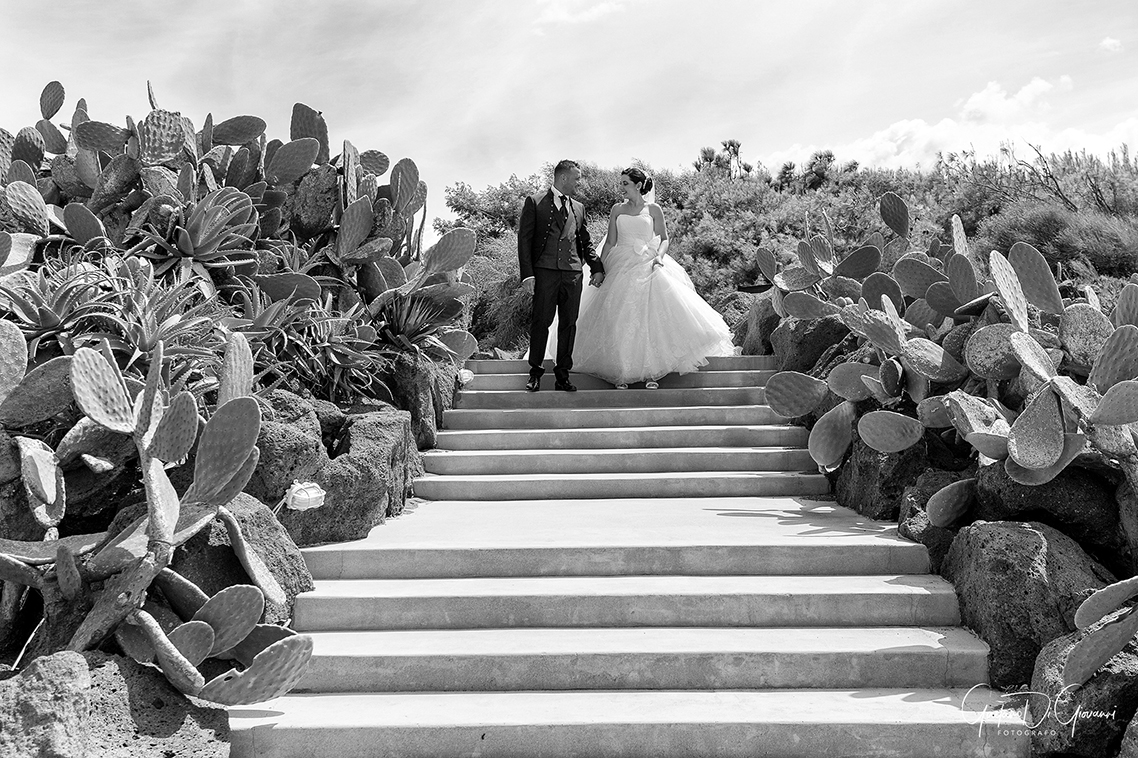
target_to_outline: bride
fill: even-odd
[[[622,172],[620,189],[626,200],[612,207],[607,235],[600,252],[607,276],[599,288],[586,287],[582,297],[573,357],[574,371],[600,377],[623,389],[633,382],[645,381],[647,389],[656,389],[660,378],[671,373],[690,373],[707,364],[708,356],[733,355],[732,333],[720,315],[699,296],[685,270],[667,254],[669,240],[661,207],[651,201],[652,179],[638,168],[629,168]]]

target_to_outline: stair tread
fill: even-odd
[[[830,502],[788,497],[740,497],[736,498],[680,498],[575,500],[554,498],[537,501],[429,501],[418,504],[412,514],[375,526],[366,538],[352,542],[302,548],[302,554],[338,553],[344,550],[465,549],[507,547],[573,548],[642,546],[659,548],[717,545],[751,546],[832,542],[878,544],[884,542],[913,551],[924,551],[924,546],[899,537],[896,524],[874,521]]]
[[[710,431],[715,430],[732,431],[740,429],[748,429],[801,431],[803,427],[784,423],[748,424],[707,424],[691,425],[671,424],[667,425],[591,427],[566,429],[562,428],[488,429],[439,430],[438,435],[440,440],[455,436],[525,436],[535,434],[577,432],[592,434],[610,432],[621,433],[642,431],[656,433],[672,431]]]
[[[651,472],[608,472],[586,473],[559,473],[553,481],[553,487],[558,482],[596,480],[618,480],[623,481],[632,479],[649,481],[687,479],[701,480],[710,479],[757,479],[780,478],[824,479],[823,475],[813,472],[777,471],[724,471],[710,470],[705,471]],[[547,481],[551,478],[549,474],[538,473],[526,474],[473,474],[453,475],[425,474],[423,479],[439,480],[444,479],[453,482],[463,481],[480,482],[514,482]]]
[[[571,725],[645,723],[664,725],[700,723],[837,724],[902,724],[935,723],[968,727],[967,731],[974,736],[984,707],[993,708],[1002,694],[982,688],[893,689],[875,688],[850,690],[786,690],[674,691],[662,690],[372,693],[298,694],[248,706],[230,706],[231,728],[236,732],[259,726],[333,728],[364,726],[409,728],[419,726],[506,726],[524,724],[554,724]],[[1015,709],[1002,712],[1004,727],[1022,728],[1023,720]],[[995,715],[988,713],[990,725],[995,729]]]
[[[812,655],[839,653],[871,653],[881,651],[884,656],[932,650],[951,650],[956,653],[987,655],[988,646],[967,630],[959,627],[803,627],[799,628],[725,627],[505,628],[422,630],[339,631],[312,632],[315,657],[477,656],[531,656],[642,653],[666,653],[671,654],[761,652]]]
[[[297,603],[324,598],[383,598],[555,596],[597,597],[752,595],[886,595],[943,596],[954,593],[953,586],[939,576],[915,574],[889,574],[885,575],[689,575],[502,577],[475,577],[396,579],[315,579],[315,590],[298,595]]]

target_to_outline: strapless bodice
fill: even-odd
[[[637,215],[622,214],[617,216],[617,228],[618,232],[617,241],[619,245],[631,244],[641,246],[651,243],[655,236],[653,220],[647,206]]]

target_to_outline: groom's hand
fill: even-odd
[[[603,272],[597,272],[599,273],[592,274],[589,283],[590,286],[594,286],[599,288],[603,283],[605,276]]]
[[[535,287],[535,277],[526,277],[520,284],[522,291],[531,296],[533,295]]]

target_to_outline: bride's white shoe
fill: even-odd
[[[620,390],[624,390],[628,389],[628,384],[624,383],[619,383],[615,385],[615,388]]]
[[[658,382],[654,381],[648,381],[645,385],[646,389],[653,390],[660,388]]]

